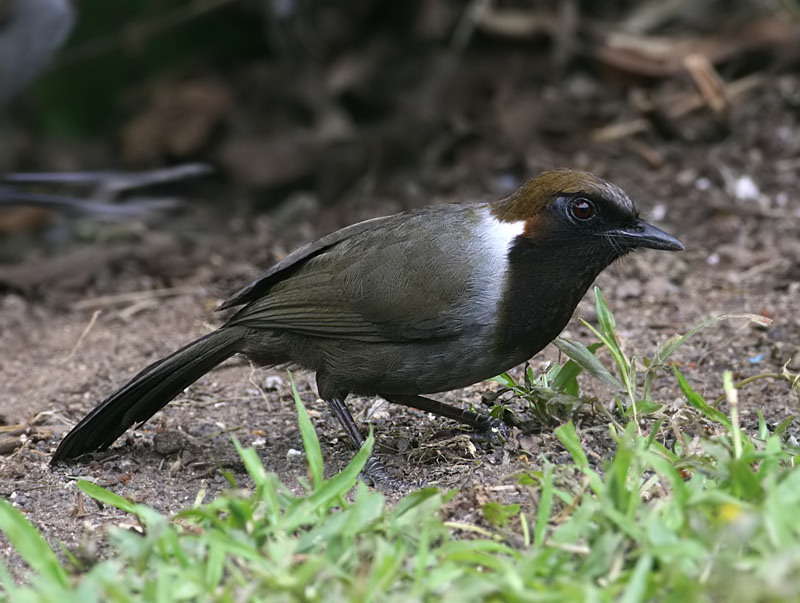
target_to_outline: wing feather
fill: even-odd
[[[364,228],[362,223],[328,236],[292,254],[228,301],[225,306],[248,303],[228,321],[234,324],[319,337],[375,342],[413,341],[420,339],[454,338],[487,319],[485,312],[476,310],[488,295],[499,298],[498,286],[497,279],[485,273],[486,250],[477,248],[474,232],[486,212],[481,204],[441,206],[372,221]],[[456,229],[443,229],[436,215],[445,208],[447,212],[460,211],[463,219],[450,221],[459,225]]]

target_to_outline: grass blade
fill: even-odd
[[[673,370],[682,391],[686,397],[689,405],[700,411],[707,418],[724,426],[730,430],[732,426],[731,422],[726,415],[708,404],[698,393],[694,391],[680,372],[674,365]]]
[[[545,541],[547,535],[550,518],[552,511],[554,491],[553,466],[548,463],[545,465],[541,482],[541,488],[534,530],[534,539],[533,543],[535,547],[541,547]]]
[[[86,494],[96,500],[119,509],[127,513],[137,515],[137,508],[136,504],[92,482],[85,480],[78,480],[77,487]]]
[[[374,442],[374,436],[371,430],[369,435],[365,442],[355,456],[346,467],[342,471],[320,485],[320,487],[308,498],[313,508],[325,504],[337,497],[342,496],[354,485],[360,473],[371,455]]]
[[[646,600],[648,577],[651,572],[653,564],[653,557],[649,554],[645,554],[638,559],[623,597],[620,599],[621,603],[635,603]]]
[[[595,306],[599,323],[602,331],[610,341],[611,339],[616,343],[615,333],[616,329],[616,324],[615,319],[603,296],[599,287],[595,286],[593,290],[595,297]]]
[[[559,337],[552,342],[559,350],[584,370],[617,390],[625,390],[624,385],[614,376],[609,372],[589,349],[581,343],[565,339]]]
[[[6,501],[0,498],[0,528],[7,537],[9,541],[33,570],[48,581],[64,589],[68,587],[67,575],[54,553],[37,529],[25,518],[23,514]]]
[[[289,372],[292,392],[298,416],[298,421],[307,461],[309,472],[311,476],[313,486],[315,490],[320,487],[324,479],[324,470],[321,449],[318,438],[304,405],[301,400],[290,373]]]

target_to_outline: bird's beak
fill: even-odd
[[[622,239],[632,247],[642,247],[660,250],[675,251],[681,251],[685,249],[684,245],[676,238],[664,231],[642,220],[638,220],[633,226],[617,230],[614,234],[617,240]]]

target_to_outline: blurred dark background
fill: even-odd
[[[505,1],[269,0],[0,0],[0,36],[10,37],[21,4],[62,13],[60,26],[45,26],[43,17],[20,36],[29,44],[58,47],[55,31],[71,18],[74,24],[64,45],[43,61],[28,49],[0,74],[0,95],[15,77],[33,82],[4,107],[0,132],[0,172],[115,169],[137,171],[191,162],[207,162],[216,170],[213,176],[170,184],[166,192],[183,198],[185,211],[169,219],[135,221],[135,226],[94,227],[42,208],[0,208],[0,261],[14,262],[82,241],[142,237],[144,231],[182,229],[194,247],[215,246],[192,239],[195,233],[251,234],[281,244],[280,232],[288,225],[299,227],[298,240],[360,218],[443,200],[504,194],[538,171],[566,163],[613,177],[623,173],[639,193],[651,182],[663,182],[656,200],[668,195],[693,151],[705,158],[687,178],[707,178],[723,192],[728,183],[718,167],[759,136],[780,155],[793,157],[799,143],[743,128],[741,119],[755,99],[795,111],[800,105],[795,74],[800,56],[800,10],[794,0],[532,0]],[[275,253],[254,252],[240,239],[251,260],[267,262]],[[719,157],[715,146],[738,136],[746,137]],[[267,213],[270,225],[253,218]],[[313,227],[298,226],[313,216]]]

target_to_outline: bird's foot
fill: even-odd
[[[393,475],[379,459],[372,455],[365,465],[362,471],[361,476],[363,480],[378,490],[385,492],[394,491],[409,491],[424,488],[427,484],[421,481],[413,482],[408,481]]]
[[[478,442],[487,442],[497,445],[501,445],[511,437],[511,429],[503,420],[490,416],[486,416],[484,421],[476,427],[476,431],[472,434],[471,439]]]

